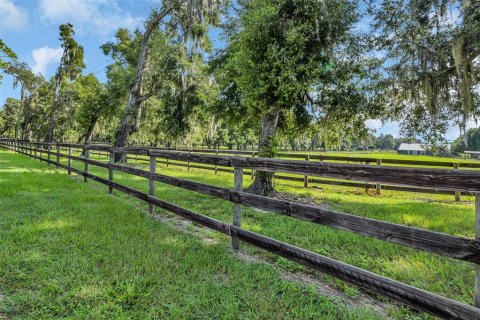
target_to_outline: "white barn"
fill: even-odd
[[[401,143],[397,151],[397,152],[401,154],[419,155],[423,155],[427,152],[426,151],[423,145],[416,143],[408,144],[410,143]]]

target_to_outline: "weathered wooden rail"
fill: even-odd
[[[444,319],[480,319],[480,309],[428,292],[291,245],[248,231],[241,229],[241,204],[344,230],[456,259],[467,261],[476,264],[477,275],[474,302],[476,306],[480,306],[480,270],[478,266],[480,262],[480,198],[477,192],[480,191],[480,172],[473,171],[406,168],[325,163],[319,165],[306,161],[218,156],[140,148],[115,149],[108,146],[87,146],[71,144],[52,144],[24,142],[0,139],[0,146],[48,163],[83,176],[86,183],[89,179],[108,185],[110,193],[114,189],[124,192],[147,202],[152,211],[154,206],[160,207],[231,237],[233,248],[238,249],[241,241],[274,253],[366,289],[386,296],[437,316]],[[476,239],[469,239],[421,229],[332,211],[276,199],[272,199],[242,192],[241,181],[245,168],[256,170],[293,173],[302,175],[336,177],[345,179],[418,186],[432,188],[460,190],[474,193],[476,201]],[[225,223],[161,200],[155,197],[155,181],[198,192],[234,203],[232,224]],[[163,175],[156,172],[157,157],[211,165],[230,166],[235,170],[235,185],[233,190]],[[148,179],[149,185],[148,194],[114,182],[113,171],[119,171]],[[150,171],[113,163],[113,154],[119,152],[150,157]],[[107,163],[89,158],[92,151],[102,151],[110,153],[110,161]],[[89,173],[90,165],[108,169],[109,175],[108,180]],[[72,147],[85,150],[84,156],[73,156]],[[72,161],[78,161],[84,164],[83,171],[72,166]],[[67,159],[68,165],[62,163],[60,159]],[[68,154],[62,153],[62,149],[68,148]]]
[[[281,180],[303,182],[305,187],[308,187],[310,183],[315,184],[332,185],[341,186],[363,188],[368,191],[370,189],[378,189],[380,185],[381,190],[398,191],[435,194],[454,195],[457,191],[438,189],[414,187],[380,184],[376,184],[365,182],[319,179],[306,176],[302,177],[281,175],[282,174],[276,174],[274,179]],[[169,166],[175,166],[215,171],[215,175],[218,172],[234,173],[234,170],[222,167],[190,164],[183,162],[171,162],[164,160],[160,157],[157,157],[157,163]],[[128,160],[133,160],[138,161],[149,162],[149,159],[145,157],[127,157]],[[253,178],[254,174],[254,170],[244,170],[244,175],[250,176]],[[461,192],[465,195],[474,195],[470,192]]]
[[[465,168],[480,168],[480,162],[439,161],[429,160],[403,159],[396,159],[372,157],[350,156],[335,155],[315,154],[308,154],[297,152],[278,152],[277,156],[281,158],[289,158],[304,159],[307,155],[311,160],[328,161],[352,162],[369,164],[370,163],[376,164],[380,161],[384,164],[391,164],[413,166],[442,167],[452,168],[456,165]],[[188,148],[168,148],[164,147],[158,149],[173,151],[183,151],[195,153],[214,154],[237,155],[254,156],[258,155],[258,151],[235,150],[223,149],[210,149]]]
[[[309,154],[280,152],[276,155],[281,158],[294,159],[316,160],[321,162],[326,161],[339,161],[345,163],[353,163],[374,164],[378,165],[391,164],[403,166],[412,166],[441,167],[453,169],[463,168],[467,168],[471,169],[480,168],[480,162],[439,161],[425,160],[401,159],[387,159],[371,157],[349,156],[328,155],[316,154]],[[279,175],[275,175],[275,179],[281,180],[300,181],[304,181],[304,187],[308,187],[309,183],[345,186],[363,188],[367,191],[374,188],[379,195],[382,190],[388,190],[412,192],[438,194],[449,194],[454,195],[456,201],[461,201],[460,191],[444,190],[438,190],[414,187],[396,186],[392,186],[379,183],[375,184],[333,180],[312,179],[311,177],[305,176],[303,178]],[[250,156],[254,157],[259,153],[255,151],[218,149],[178,148],[174,149],[165,147],[158,149],[173,151],[184,151],[192,153],[215,154]],[[213,170],[212,168],[204,166],[192,166],[200,169]],[[183,166],[187,167],[188,165],[181,163],[173,163],[174,166]],[[217,171],[230,172],[234,170],[225,169],[221,169]]]

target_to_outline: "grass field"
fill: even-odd
[[[332,299],[320,295],[311,287],[281,280],[279,272],[309,271],[282,258],[264,254],[275,265],[247,264],[238,260],[228,251],[228,239],[212,232],[206,233],[217,243],[209,246],[197,238],[183,234],[140,213],[147,206],[118,193],[113,197],[106,194],[107,187],[95,183],[81,184],[79,178],[68,177],[63,170],[46,169],[46,165],[22,156],[1,152],[0,157],[0,207],[6,219],[0,220],[0,240],[5,246],[0,247],[0,293],[6,296],[0,303],[0,313],[9,316],[45,318],[65,314],[78,318],[108,316],[131,318],[158,317],[208,318],[215,314],[227,318],[275,318],[372,319],[385,317],[370,311],[334,303]],[[433,292],[470,304],[473,294],[474,270],[471,264],[449,259],[350,233],[244,207],[243,227]],[[381,196],[367,195],[362,190],[335,186],[300,188],[301,183],[278,181],[277,189],[299,199],[308,198],[335,210],[457,235],[474,237],[472,198],[463,197],[464,202],[455,203],[452,196],[417,194],[386,191]],[[157,183],[157,194],[161,198],[223,221],[230,221],[232,203]],[[233,187],[232,174],[214,174],[210,171],[159,166],[157,172],[226,187]],[[430,317],[396,306],[388,308],[389,317],[399,319],[425,319]],[[146,191],[148,182],[141,178],[115,173],[115,181]],[[323,275],[323,280],[353,298],[361,294],[358,290]],[[258,250],[244,245],[243,250],[252,255],[260,254]],[[91,172],[106,177],[106,170],[91,167]]]

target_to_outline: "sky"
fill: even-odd
[[[18,56],[19,60],[27,63],[35,73],[41,73],[48,79],[54,74],[60,60],[61,54],[60,43],[58,39],[58,28],[60,24],[69,22],[73,24],[76,32],[75,39],[84,47],[86,68],[83,73],[94,73],[101,81],[105,81],[105,69],[111,60],[101,52],[99,47],[106,42],[114,39],[114,33],[120,26],[132,31],[142,27],[152,8],[158,8],[160,1],[156,0],[0,0],[0,37]],[[371,119],[366,122],[367,127],[375,131],[374,135],[385,134],[391,134],[395,137],[400,137],[400,129],[398,123],[394,122],[383,123],[379,120]],[[19,90],[12,87],[12,77],[5,75],[0,86],[0,107],[8,97],[19,98]],[[219,47],[225,43],[221,38],[221,32],[214,29],[211,33],[213,45]],[[447,140],[453,140],[460,134],[457,127],[451,126],[445,136]],[[369,19],[364,19],[359,23],[358,28],[364,30],[369,29]],[[470,123],[468,127],[473,127],[474,123]]]

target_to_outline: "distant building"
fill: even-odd
[[[408,144],[410,143],[401,143],[397,151],[397,152],[401,154],[418,155],[423,155],[427,152],[426,151],[423,145],[416,143]]]
[[[479,159],[480,157],[480,151],[464,151],[465,156],[466,155],[468,154],[470,155],[472,159]]]

